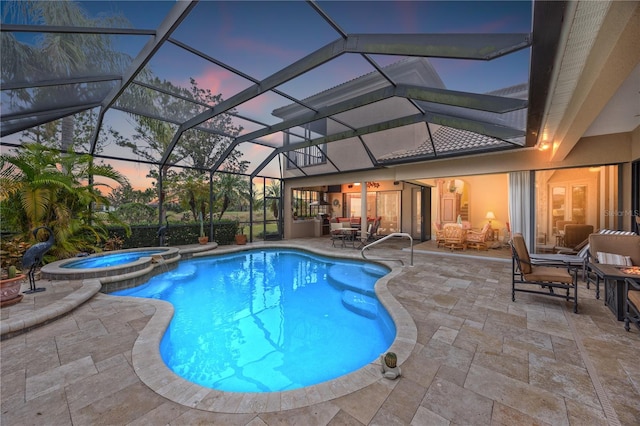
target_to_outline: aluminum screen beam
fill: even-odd
[[[400,97],[449,105],[500,113],[526,108],[527,101],[518,99],[486,95],[472,94],[441,89],[435,89],[401,84],[394,87],[390,86],[373,91],[327,107],[319,108],[317,113],[307,113],[271,126],[270,128],[258,130],[244,135],[236,139],[237,143],[259,138],[276,132],[303,125],[308,122],[325,118],[392,97]]]
[[[180,24],[193,9],[198,1],[177,1],[173,7],[159,26],[156,33],[156,36],[149,40],[137,56],[132,62],[129,68],[123,77],[123,82],[106,96],[102,103],[102,107],[98,117],[96,129],[92,136],[90,154],[94,153],[100,128],[106,111],[133,81],[138,74],[142,70],[164,43],[179,26]]]
[[[498,34],[494,35],[478,34],[433,34],[419,35],[409,34],[373,35],[349,35],[347,39],[339,39],[321,48],[266,78],[262,81],[229,98],[213,108],[200,114],[184,123],[173,138],[161,160],[161,164],[165,163],[179,138],[183,132],[260,95],[345,53],[383,54],[431,57],[429,56],[463,59],[489,60],[530,46],[531,34]]]
[[[79,34],[98,34],[121,35],[149,35],[153,36],[157,33],[155,29],[139,29],[125,28],[103,27],[62,26],[38,25],[28,25],[6,24],[2,24],[0,31],[5,32],[41,33],[56,33]]]

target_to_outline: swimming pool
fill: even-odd
[[[192,382],[218,390],[238,392],[271,392],[295,389],[327,381],[354,371],[374,360],[391,346],[396,334],[395,326],[388,313],[375,297],[373,288],[377,280],[389,272],[387,268],[376,264],[352,260],[340,260],[291,249],[263,249],[245,251],[228,255],[181,261],[177,269],[152,278],[145,285],[111,294],[164,299],[174,304],[175,314],[160,344],[161,355],[166,365],[177,374]]]

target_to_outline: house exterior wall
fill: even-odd
[[[387,168],[348,173],[305,177],[285,180],[285,187],[290,189],[294,187],[342,184],[348,182],[421,180],[451,177],[467,177],[472,187],[493,188],[483,195],[476,195],[477,199],[470,199],[470,203],[479,203],[471,213],[470,221],[475,228],[482,221],[486,211],[477,212],[476,209],[489,210],[492,203],[500,206],[492,207],[497,219],[496,229],[502,229],[508,215],[507,206],[502,202],[507,196],[507,183],[499,176],[512,171],[531,170],[546,170],[614,164],[620,164],[620,175],[623,193],[619,194],[618,211],[631,213],[631,161],[640,158],[640,131],[637,127],[633,132],[582,138],[563,161],[549,161],[549,152],[533,149],[524,149],[502,153],[488,154],[402,165]],[[630,229],[631,221],[622,218],[619,226],[623,229]],[[403,206],[403,210],[410,210],[410,206]],[[285,222],[285,237],[287,227]]]

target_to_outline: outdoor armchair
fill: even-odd
[[[577,314],[578,299],[577,268],[562,262],[552,262],[548,263],[532,262],[523,237],[521,233],[515,233],[512,237],[512,301],[515,301],[515,292],[534,293],[552,297],[563,298],[568,301],[573,301],[573,311]],[[556,294],[555,289],[565,290]]]
[[[448,223],[444,225],[444,236],[445,238],[444,247],[448,248],[453,251],[455,249],[460,249],[465,250],[467,246],[466,240],[466,236],[467,230],[463,229],[461,225],[452,223]]]
[[[479,231],[468,230],[466,233],[466,242],[468,247],[472,248],[487,250],[488,248],[486,241],[488,237],[488,232],[490,228],[490,224],[488,223]]]

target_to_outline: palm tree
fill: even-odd
[[[170,198],[177,198],[182,208],[188,208],[192,215],[194,221],[198,220],[200,214],[204,217],[206,217],[209,200],[209,186],[204,174],[190,170],[186,170],[170,179],[164,181]]]
[[[270,198],[271,202],[269,203],[269,207],[276,220],[279,215],[279,210],[278,208],[279,204],[278,199],[279,201],[281,191],[280,188],[280,184],[278,181],[272,180],[266,188],[266,197]]]
[[[222,219],[224,213],[230,206],[239,205],[244,201],[249,199],[248,181],[240,175],[229,173],[222,173],[217,179],[214,186],[216,198],[218,201],[219,214],[218,219]]]
[[[109,213],[94,215],[92,211],[92,204],[109,205],[109,199],[98,190],[102,187],[111,188],[106,182],[96,182],[95,177],[108,179],[120,184],[126,184],[126,178],[116,171],[111,166],[94,164],[91,156],[71,153],[65,154],[38,144],[26,144],[19,148],[15,153],[0,155],[0,203],[19,207],[17,211],[12,211],[9,222],[15,224],[27,240],[31,230],[39,226],[46,226],[54,230],[56,243],[50,253],[61,259],[85,249],[93,251],[97,249],[96,244],[107,236],[105,225],[109,223],[117,223],[129,228]]]
[[[281,188],[280,181],[275,180],[271,180],[269,184],[265,188],[265,199],[269,199],[268,206],[274,217],[276,221],[277,225],[278,235],[282,235],[281,230],[281,224],[279,218],[281,192]]]
[[[0,166],[2,170],[0,177],[0,201],[7,201],[14,195],[17,199],[22,210],[14,213],[21,214],[22,218],[18,220],[21,232],[27,233],[32,229],[45,223],[50,219],[51,212],[50,208],[55,201],[58,190],[72,191],[73,181],[69,176],[62,173],[57,167],[59,156],[55,153],[41,145],[29,144],[23,146],[15,155],[5,154],[0,156]]]

